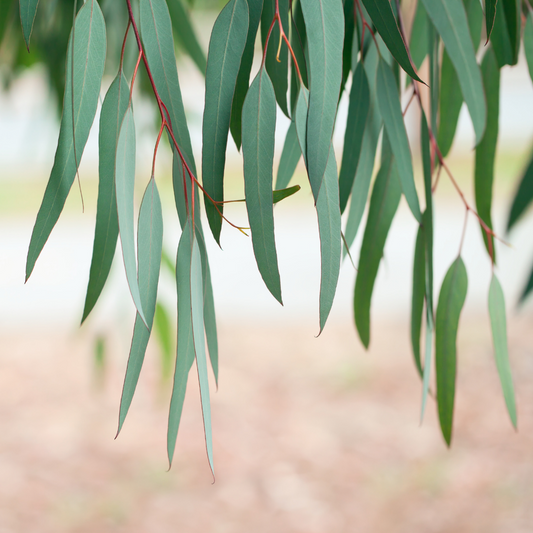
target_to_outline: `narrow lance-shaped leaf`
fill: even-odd
[[[336,160],[333,148],[331,148],[327,167],[316,204],[320,239],[321,261],[321,277],[319,302],[320,332],[324,327],[332,306],[337,286],[340,268],[341,249],[342,245],[341,238],[341,215],[339,205],[339,195]]]
[[[410,208],[416,220],[420,223],[422,220],[418,198],[416,191],[410,149],[401,108],[397,86],[391,68],[381,59],[378,66],[376,89],[379,107],[395,161],[405,197]]]
[[[492,219],[491,215],[492,205],[492,194],[494,174],[494,167],[499,126],[500,75],[500,73],[492,47],[489,47],[485,54],[482,64],[482,71],[488,110],[487,126],[482,140],[476,148],[474,180],[475,184],[475,194],[476,208],[479,215],[488,228],[492,229]],[[483,238],[488,252],[494,263],[496,259],[493,236],[488,237],[485,230],[481,227]]]
[[[507,225],[507,232],[509,232],[516,223],[526,211],[526,210],[530,205],[533,198],[533,150],[532,152],[528,164],[515,194],[509,215]]]
[[[505,12],[500,1],[500,4],[496,6],[496,11],[493,29],[490,40],[496,56],[499,68],[501,68],[506,65],[513,65],[513,50],[506,19]]]
[[[307,59],[308,55],[306,52],[307,44],[307,35],[301,6],[301,2],[297,2],[295,7],[293,7],[293,15],[291,20],[292,24],[291,31],[290,40],[303,83],[307,88],[309,87]],[[300,88],[300,83],[298,74],[291,56],[291,100],[291,115],[294,111]]]
[[[451,443],[456,381],[456,349],[458,325],[461,311],[466,297],[468,281],[466,269],[460,256],[458,257],[448,270],[442,285],[437,306],[436,323],[436,371],[437,399],[439,418],[442,433],[448,447]]]
[[[440,35],[456,71],[466,104],[470,114],[476,136],[476,143],[480,141],[484,133],[487,113],[480,70],[476,60],[473,44],[469,32],[466,14],[462,0],[422,0],[430,19]]]
[[[525,18],[524,32],[523,37],[524,50],[528,66],[530,77],[533,81],[533,13],[529,12],[528,13]]]
[[[292,121],[287,132],[283,148],[279,164],[276,182],[276,189],[282,189],[287,187],[295,171],[301,156],[301,151],[296,130],[296,125]]]
[[[501,0],[500,9],[503,7],[511,48],[512,56],[512,60],[511,64],[514,65],[518,62],[518,56],[521,38],[521,12],[522,0]]]
[[[342,76],[342,56],[344,32],[344,20],[342,0],[300,0],[306,27],[309,56],[309,106],[306,137],[307,147],[307,165],[310,183],[316,203],[323,179],[329,155],[334,126]]]
[[[340,207],[341,213],[345,210],[352,188],[360,157],[366,125],[370,107],[370,91],[368,82],[363,64],[360,62],[357,67],[353,77],[350,95],[342,161],[339,176],[339,185]]]
[[[182,0],[167,0],[167,4],[175,33],[181,45],[196,65],[201,73],[205,75],[206,69],[206,58],[195,32],[189,13]]]
[[[188,165],[196,177],[196,168],[182,99],[175,58],[172,31],[172,26],[166,0],[140,0],[140,21],[141,35],[144,47],[144,51],[158,92],[169,113],[173,132]]]
[[[243,151],[245,190],[246,202],[254,252],[260,273],[268,289],[277,300],[282,304],[281,288],[274,234],[272,183],[272,172],[274,153],[276,110],[275,93],[268,74],[262,67],[249,89],[243,108]]]
[[[108,90],[104,100],[100,116],[99,143],[99,179],[96,223],[90,274],[82,320],[82,324],[97,302],[108,276],[115,252],[118,235],[118,224],[115,187],[115,165],[117,144],[121,126],[129,101],[129,91],[127,82],[121,70]]]
[[[251,69],[253,62],[255,42],[263,8],[263,0],[247,0],[249,11],[249,17],[248,32],[245,46],[243,51],[235,87],[231,111],[230,130],[233,138],[238,149],[240,149],[242,142],[242,108],[248,89]]]
[[[515,396],[508,352],[507,333],[507,327],[504,294],[498,278],[493,274],[492,280],[490,285],[488,302],[492,333],[495,357],[496,363],[507,408],[510,418],[515,429],[517,428],[517,420]]]
[[[523,290],[518,303],[522,304],[529,295],[533,289],[533,268],[526,284],[526,285]]]
[[[485,0],[485,13],[486,31],[487,41],[489,40],[491,35],[494,24],[496,12],[496,8],[498,0]]]
[[[355,51],[356,56],[359,51],[358,43],[353,43],[355,33],[355,40],[358,41],[356,26],[354,19],[354,0],[344,0],[344,35],[343,58],[342,79],[339,100],[344,90],[352,65],[352,55]]]
[[[123,388],[119,413],[119,421],[117,435],[121,429],[130,406],[137,385],[153,323],[155,310],[162,252],[163,222],[160,198],[153,176],[148,184],[140,207],[138,229],[138,280],[141,299],[146,319],[146,324],[138,313],[136,316],[133,335]]]
[[[302,188],[298,185],[294,185],[294,186],[283,189],[274,190],[273,193],[273,203],[275,204],[293,195],[301,189]]]
[[[371,300],[375,281],[389,230],[401,198],[401,187],[394,159],[388,146],[385,150],[387,155],[383,158],[381,167],[377,175],[370,201],[369,214],[362,243],[353,300],[355,322],[361,341],[367,349],[370,342],[370,312]]]
[[[425,270],[426,266],[425,257],[425,243],[424,228],[420,224],[417,234],[413,264],[412,289],[411,314],[411,343],[416,367],[421,377],[423,376],[422,366],[420,352],[420,346],[425,293]]]
[[[222,202],[224,198],[223,183],[226,149],[230,123],[232,102],[242,54],[245,46],[248,28],[248,5],[246,0],[230,0],[218,16],[212,31],[208,55],[206,78],[205,105],[203,118],[202,135],[203,146],[202,151],[202,180],[205,191],[211,198],[205,197],[206,214],[215,240],[220,244],[220,235],[222,223],[221,213],[224,205],[218,205],[218,211],[211,201]]]
[[[19,0],[19,4],[20,18],[24,37],[27,49],[29,50],[30,39],[37,10],[39,0]]]
[[[142,308],[142,304],[137,277],[135,250],[134,221],[134,197],[136,142],[134,121],[132,109],[130,104],[125,114],[121,127],[117,145],[115,172],[115,183],[119,231],[123,258],[128,286],[138,313],[144,323],[148,324]]]
[[[75,23],[76,40],[72,51],[72,31],[69,41],[66,63],[66,76],[62,118],[57,149],[51,174],[33,230],[26,265],[26,280],[30,277],[36,261],[60,215],[75,177],[96,111],[105,61],[106,45],[105,22],[101,11],[96,0],[88,0],[79,11]]]
[[[417,74],[412,63],[407,47],[400,30],[389,0],[363,0],[366,9],[380,35],[394,58],[409,76],[414,79],[423,83]]]
[[[425,350],[423,374],[422,401],[421,404],[421,415],[420,420],[422,424],[427,403],[427,399],[429,392],[430,381],[432,361],[432,353],[434,329],[433,318],[427,311],[426,313],[426,325],[425,346]]]

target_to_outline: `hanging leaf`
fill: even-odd
[[[130,105],[126,112],[121,127],[117,145],[115,175],[116,196],[119,232],[126,275],[129,288],[136,308],[143,322],[147,325],[140,295],[136,268],[134,226],[134,199],[136,141],[133,113]]]
[[[482,72],[487,102],[488,116],[486,129],[482,140],[476,148],[474,181],[475,185],[475,196],[477,213],[488,227],[492,230],[492,216],[491,218],[494,173],[494,167],[499,126],[500,74],[492,47],[489,47],[485,54],[482,64]],[[481,230],[485,245],[492,261],[496,262],[494,239],[490,235],[490,243],[482,226]]]
[[[494,24],[496,12],[496,8],[498,0],[485,0],[485,15],[486,29],[487,43],[491,36],[492,31]]]
[[[231,107],[242,54],[245,46],[248,28],[248,6],[246,0],[231,0],[220,13],[213,28],[209,47],[206,77],[205,105],[202,132],[203,147],[202,152],[202,180],[205,191],[211,198],[205,197],[206,214],[215,240],[220,244],[223,204],[216,208],[211,201],[222,202],[224,198],[223,183],[226,150],[231,114]]]
[[[420,347],[425,291],[425,270],[426,266],[425,255],[425,243],[424,228],[420,224],[417,234],[414,256],[413,267],[412,290],[411,313],[411,341],[416,367],[422,377],[423,373],[420,354]]]
[[[206,68],[206,58],[195,32],[187,9],[181,0],[166,0],[175,34],[183,48],[196,65],[201,73],[205,76]]]
[[[69,41],[66,64],[66,76],[62,118],[57,149],[51,174],[33,230],[27,258],[26,271],[26,282],[32,273],[35,263],[60,215],[76,174],[96,111],[105,61],[106,45],[105,22],[101,11],[96,0],[88,0],[79,11],[75,23],[76,40],[72,51],[72,31]]]
[[[254,252],[260,273],[268,289],[277,300],[282,304],[281,286],[274,235],[273,200],[272,191],[272,169],[273,165],[276,112],[275,92],[267,72],[263,67],[250,86],[243,108],[243,153],[246,202]]]
[[[377,175],[370,201],[369,212],[361,249],[353,301],[355,322],[361,341],[367,349],[370,342],[370,306],[375,281],[381,260],[387,236],[393,219],[398,207],[401,196],[401,187],[394,159],[390,152],[388,145],[385,150],[387,154],[382,160],[381,167]]]
[[[115,252],[118,235],[118,224],[115,188],[115,173],[116,151],[120,129],[129,101],[129,90],[127,82],[121,70],[106,94],[100,115],[99,144],[99,175],[98,198],[95,233],[90,273],[82,320],[82,324],[97,302],[108,276]]]
[[[528,13],[525,18],[525,21],[523,39],[524,49],[529,71],[530,77],[533,81],[533,13],[529,12]]]
[[[196,177],[196,168],[183,105],[174,52],[174,44],[172,34],[172,26],[166,0],[140,0],[140,19],[141,35],[145,53],[157,90],[162,101],[168,110],[172,126],[172,130],[187,163],[192,172]]]
[[[408,75],[412,78],[423,83],[424,83],[418,76],[412,62],[405,42],[398,26],[396,18],[389,0],[363,0],[364,5],[377,30],[394,58]]]
[[[476,60],[475,53],[468,27],[467,18],[462,0],[422,0],[430,19],[440,35],[456,71],[466,104],[470,114],[476,136],[476,145],[481,139],[485,130],[486,118],[486,107],[480,70]]]
[[[351,86],[347,120],[345,133],[343,154],[339,176],[339,186],[340,204],[341,214],[345,210],[349,197],[351,193],[360,157],[364,134],[370,107],[370,90],[363,63],[359,63],[354,74]]]
[[[244,49],[241,60],[235,87],[231,111],[230,128],[232,136],[238,149],[240,149],[242,142],[242,108],[249,84],[250,74],[253,62],[255,42],[263,7],[263,0],[247,0],[249,11],[249,19],[248,32]]]
[[[300,1],[294,8],[294,13],[291,20],[292,24],[290,40],[302,80],[307,89],[309,85],[307,70],[307,56],[306,51],[307,35]],[[291,57],[291,82],[290,86],[291,94],[291,112],[294,112],[300,88],[300,80],[293,61]]]
[[[342,79],[339,99],[343,92],[350,72],[352,67],[352,55],[355,51],[356,56],[359,50],[358,43],[359,42],[353,43],[355,32],[355,40],[358,41],[357,33],[355,29],[354,12],[354,0],[345,0],[343,8],[344,10],[344,38],[342,68]]]
[[[492,44],[497,60],[499,68],[501,68],[506,65],[511,65],[513,62],[513,54],[512,45],[508,29],[504,10],[501,4],[496,6],[495,20],[490,40]]]
[[[502,0],[499,8],[503,8],[511,47],[512,61],[511,65],[515,65],[518,61],[518,57],[521,37],[521,0]]]
[[[426,323],[425,352],[423,374],[423,384],[421,408],[421,416],[420,420],[422,424],[427,403],[427,399],[429,392],[430,378],[431,374],[432,358],[433,334],[434,331],[433,326],[433,320],[432,316],[426,313],[427,318]]]
[[[301,151],[297,136],[295,123],[292,121],[287,132],[283,148],[279,164],[276,182],[276,189],[283,189],[288,185],[295,171],[301,156]]]
[[[523,216],[533,199],[533,150],[528,165],[523,175],[513,200],[507,223],[507,232],[509,232],[519,219]]]
[[[533,289],[533,269],[531,272],[527,283],[523,290],[519,300],[519,304],[522,304]]]
[[[273,203],[275,204],[291,196],[300,190],[302,188],[298,185],[294,185],[294,186],[287,188],[276,190],[273,191]]]
[[[509,416],[515,429],[517,428],[516,404],[512,377],[508,354],[507,333],[507,328],[505,306],[504,293],[497,277],[493,274],[490,286],[488,303],[496,363]]]
[[[20,18],[22,26],[26,46],[29,53],[29,47],[31,35],[36,14],[39,0],[19,0],[19,4]]]
[[[305,22],[309,55],[309,107],[307,125],[306,144],[308,171],[312,191],[316,202],[323,179],[329,155],[342,77],[342,52],[344,33],[344,20],[342,0],[300,0]]]
[[[148,184],[140,207],[138,229],[138,281],[141,300],[146,319],[145,322],[137,312],[121,400],[117,436],[121,429],[130,406],[137,385],[153,323],[155,310],[162,252],[163,222],[160,198],[153,176]]]
[[[442,434],[449,447],[451,443],[456,379],[456,347],[458,326],[460,315],[466,296],[468,283],[466,269],[461,258],[459,256],[449,269],[444,279],[439,296],[436,318],[436,370],[437,400],[439,417]]]
[[[320,332],[323,330],[332,306],[339,277],[341,250],[341,215],[338,202],[339,198],[337,171],[334,150],[331,150],[322,186],[320,190],[316,205],[319,229],[321,256],[321,278],[319,302]]]
[[[408,204],[416,220],[421,224],[422,220],[418,198],[416,191],[410,149],[401,108],[397,86],[391,68],[381,59],[378,66],[376,90],[380,111],[395,160],[403,191]]]

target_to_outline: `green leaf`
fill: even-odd
[[[403,191],[408,204],[416,220],[421,224],[422,218],[414,181],[414,177],[408,138],[403,119],[402,111],[395,79],[391,69],[384,61],[380,60],[378,67],[376,88],[377,92],[377,98],[381,114],[395,160]]]
[[[161,358],[161,374],[163,381],[167,381],[170,378],[172,370],[173,354],[173,339],[175,335],[171,323],[168,311],[166,309],[161,303],[157,302],[155,311],[153,327],[160,348]]]
[[[412,288],[411,315],[411,341],[416,367],[420,375],[423,376],[420,352],[420,347],[424,302],[426,285],[425,274],[426,263],[425,258],[425,244],[424,227],[420,224],[417,234],[414,256],[413,267]]]
[[[369,212],[361,249],[357,276],[355,286],[353,303],[355,323],[361,340],[364,346],[368,348],[370,341],[370,306],[375,281],[388,233],[401,198],[401,188],[394,158],[390,154],[390,148],[388,148],[388,155],[383,158],[381,167],[377,175],[370,201]]]
[[[279,25],[277,21],[273,28],[268,44],[265,63],[266,69],[273,84],[277,102],[284,114],[289,117],[287,102],[288,82],[288,49],[285,43],[282,43],[278,58],[278,50],[280,39]],[[261,37],[263,49],[265,48],[266,39],[275,14],[275,2],[272,0],[265,0],[263,6],[263,11],[261,17]],[[285,34],[289,36],[289,0],[279,0],[279,12]]]
[[[518,61],[518,56],[521,38],[521,8],[522,0],[503,0],[499,7],[503,7],[511,47],[512,59],[511,65],[515,65]]]
[[[490,286],[488,303],[490,316],[494,349],[496,363],[508,412],[513,425],[516,430],[517,426],[516,404],[512,377],[508,353],[507,330],[504,294],[498,278],[493,274]]]
[[[523,290],[519,300],[519,304],[522,304],[533,289],[533,269],[531,272],[527,283]]]
[[[206,69],[206,57],[200,45],[191,21],[189,13],[182,0],[166,0],[175,34],[183,48],[191,58],[198,68],[201,73],[205,75]]]
[[[27,49],[29,50],[30,39],[37,10],[39,0],[19,0],[19,4],[20,18],[24,37]]]
[[[496,7],[498,0],[485,0],[485,14],[486,30],[487,42],[490,38],[494,24],[496,12]]]
[[[529,71],[530,77],[533,81],[533,13],[529,12],[528,13],[525,18],[525,22],[523,38],[524,49]]]
[[[495,19],[493,29],[490,40],[497,58],[499,69],[506,65],[513,65],[513,53],[512,46],[506,20],[504,9],[502,10],[501,1],[499,7],[497,4]]]
[[[316,203],[323,179],[329,155],[334,126],[342,76],[342,53],[344,33],[344,20],[342,0],[300,0],[305,22],[309,55],[309,104],[306,139],[307,163],[308,172],[312,190]]]
[[[434,333],[433,326],[433,320],[432,316],[426,313],[427,318],[426,323],[425,352],[423,374],[423,384],[421,408],[421,424],[423,420],[429,391],[432,357],[433,333]]]
[[[487,126],[483,138],[476,148],[474,177],[475,181],[475,197],[477,213],[489,229],[493,229],[491,213],[493,192],[494,166],[499,126],[500,75],[500,73],[492,47],[489,47],[484,56],[482,64],[482,71],[488,110]],[[486,233],[481,226],[482,235],[488,252],[493,262],[496,260],[494,240],[490,235],[490,244]]]
[[[339,186],[340,204],[341,214],[345,210],[349,197],[351,193],[360,157],[366,125],[370,107],[370,90],[363,63],[359,63],[354,74],[351,87],[346,128],[345,133],[343,154],[339,176]]]
[[[16,0],[6,0],[0,3],[0,45],[2,44],[6,31],[9,26],[9,24],[13,21],[14,17],[15,6]]]
[[[60,215],[75,177],[96,111],[105,61],[106,45],[105,22],[101,11],[96,0],[88,0],[81,8],[76,18],[74,52],[72,52],[72,31],[69,41],[66,64],[66,76],[62,118],[57,149],[53,167],[40,209],[33,230],[27,258],[26,273],[26,282],[32,273],[35,263]]]
[[[120,432],[131,403],[137,385],[153,323],[155,310],[162,252],[163,222],[160,198],[153,176],[148,184],[140,207],[138,229],[138,282],[142,305],[146,318],[145,322],[137,312],[133,335],[122,394],[119,413],[119,421],[117,434]]]
[[[123,258],[128,285],[136,308],[144,324],[148,324],[142,308],[142,304],[137,277],[134,239],[134,201],[135,167],[136,144],[134,118],[131,106],[126,111],[121,127],[117,145],[115,176],[116,197],[119,231]]]
[[[243,108],[243,151],[245,190],[246,202],[254,252],[260,273],[268,289],[277,300],[282,304],[281,286],[274,235],[273,201],[272,190],[272,169],[273,165],[276,115],[276,105],[274,89],[267,72],[263,67],[252,83],[245,100]]]
[[[297,192],[301,189],[300,185],[294,185],[294,186],[287,188],[275,190],[273,192],[273,203],[275,204],[281,201],[286,198],[291,196]]]
[[[291,30],[290,40],[303,83],[307,88],[309,87],[306,47],[307,39],[307,35],[301,6],[301,2],[297,1],[292,20],[293,24]],[[300,81],[293,61],[291,59],[291,111],[294,112],[300,88]]]
[[[172,33],[172,26],[166,0],[140,0],[140,17],[141,35],[144,47],[144,51],[158,92],[169,113],[174,136],[192,173],[196,176],[196,169],[181,93],[177,70]]]
[[[430,23],[422,1],[417,1],[417,5],[411,33],[409,49],[411,54],[411,58],[415,69],[418,70],[421,66],[428,53],[429,34],[428,30],[428,26]],[[410,81],[410,77],[405,81]]]
[[[121,70],[106,94],[100,115],[99,142],[99,180],[96,224],[90,273],[82,321],[86,319],[96,303],[106,282],[111,266],[115,252],[118,235],[118,224],[115,187],[115,172],[116,150],[120,129],[129,101],[129,90],[127,82]]]
[[[297,136],[303,158],[306,168],[308,168],[307,147],[307,122],[309,106],[309,92],[303,85],[300,89],[294,112],[294,122]]]
[[[532,151],[528,165],[523,175],[513,200],[507,223],[507,232],[509,232],[519,219],[523,216],[533,199],[533,151]]]
[[[292,121],[287,132],[283,148],[279,164],[275,188],[278,189],[283,189],[288,185],[295,171],[301,156],[301,151],[296,130],[295,122]]]
[[[356,61],[356,57],[352,58],[354,52],[357,57],[359,51],[357,31],[356,32],[354,17],[354,0],[344,0],[344,35],[342,80],[341,84],[340,95],[343,93],[349,74],[351,70],[353,61]],[[355,43],[353,42],[354,38],[354,32],[355,34]]]
[[[248,6],[246,0],[231,0],[220,13],[213,28],[209,47],[206,76],[205,106],[203,118],[202,135],[203,146],[202,153],[202,175],[203,187],[212,200],[219,202],[224,201],[223,183],[226,149],[230,123],[232,102],[242,54],[245,46],[248,28]],[[220,244],[220,236],[222,221],[220,214],[223,210],[223,204],[218,205],[219,212],[209,198],[205,195],[205,205],[207,217],[215,240]]]
[[[468,282],[466,269],[461,258],[459,256],[449,269],[444,279],[439,296],[436,318],[436,370],[437,400],[439,417],[442,434],[449,447],[451,443],[456,379],[456,346],[458,325],[461,311],[466,297]]]
[[[413,65],[405,42],[400,31],[396,18],[389,0],[363,0],[364,5],[377,30],[394,58],[408,75],[412,78],[423,83],[417,74]]]
[[[249,19],[248,32],[244,49],[241,60],[233,97],[233,101],[231,110],[230,129],[237,148],[240,149],[242,142],[242,107],[248,90],[249,84],[250,74],[253,62],[255,43],[263,6],[263,0],[247,0],[249,11]]]
[[[476,61],[475,52],[469,31],[465,9],[461,0],[422,0],[429,16],[433,24],[442,38],[444,44],[457,73],[462,92],[470,114],[476,136],[476,143],[480,141],[484,133],[486,121],[486,107],[480,70]]]
[[[341,250],[342,245],[341,238],[341,215],[339,205],[339,194],[337,174],[337,167],[333,150],[331,150],[323,182],[316,204],[320,238],[321,260],[321,278],[319,302],[320,332],[323,330],[332,306],[339,277]]]

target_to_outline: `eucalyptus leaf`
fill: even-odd
[[[519,219],[523,216],[533,199],[533,150],[531,153],[530,159],[521,179],[520,183],[514,197],[508,218],[507,227],[507,233],[511,230]]]
[[[19,6],[20,18],[27,49],[29,50],[30,39],[37,10],[39,0],[19,0]]]
[[[292,121],[287,131],[287,132],[280,160],[278,170],[276,181],[276,189],[282,189],[288,186],[297,166],[301,156],[301,151],[296,130],[296,125]]]

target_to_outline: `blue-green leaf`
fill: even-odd
[[[458,257],[448,270],[442,285],[437,306],[436,323],[436,368],[437,400],[439,417],[442,434],[448,446],[451,444],[456,378],[456,346],[458,325],[461,311],[466,297],[468,282],[466,269],[460,256]]]
[[[300,185],[294,185],[294,186],[282,189],[274,190],[273,193],[273,203],[275,204],[293,195],[301,189]]]
[[[276,181],[275,189],[282,189],[287,187],[295,171],[301,156],[301,151],[296,130],[295,122],[291,122],[288,130],[286,136],[280,160],[278,170]]]
[[[507,329],[504,294],[498,278],[493,274],[492,280],[490,286],[488,304],[491,323],[493,341],[496,363],[505,400],[508,412],[514,427],[517,428],[516,404],[512,377],[508,354]]]
[[[20,18],[27,49],[29,50],[30,39],[37,10],[39,0],[19,0],[19,4]]]
[[[342,56],[344,32],[344,18],[342,0],[300,0],[305,22],[309,55],[309,106],[307,126],[306,143],[308,173],[314,197],[316,203],[323,179],[329,155],[336,115],[337,106],[342,78]]]
[[[519,219],[523,216],[533,199],[533,153],[532,151],[528,165],[523,175],[517,190],[515,194],[509,215],[507,225],[507,232],[509,232]]]
[[[111,266],[115,252],[118,235],[118,224],[115,187],[115,168],[116,150],[120,129],[129,101],[129,91],[127,82],[121,70],[108,90],[103,103],[100,118],[99,141],[99,180],[96,222],[92,259],[82,322],[86,319],[96,303],[106,282]]]
[[[430,19],[440,35],[456,71],[466,104],[470,114],[476,136],[476,142],[480,142],[485,129],[487,113],[480,70],[476,60],[475,52],[468,26],[467,17],[464,6],[461,0],[422,0]]]
[[[119,412],[119,421],[117,435],[121,429],[130,406],[137,385],[153,323],[155,310],[162,252],[163,222],[160,198],[153,176],[149,182],[143,197],[139,214],[138,233],[138,283],[142,304],[146,319],[146,324],[137,312],[132,341],[125,377]]]
[[[254,252],[259,270],[268,289],[277,300],[282,304],[281,286],[274,235],[273,201],[272,190],[272,172],[274,153],[276,110],[275,92],[267,72],[263,67],[252,83],[245,100],[243,108],[243,153],[246,202]]]
[[[339,176],[339,187],[340,205],[341,213],[345,210],[349,197],[351,193],[360,157],[366,125],[370,107],[370,90],[363,63],[359,63],[354,73],[351,87],[347,120],[345,133],[343,154]]]
[[[75,177],[96,111],[105,61],[106,43],[105,22],[101,11],[96,0],[88,0],[79,11],[75,23],[75,34],[74,53],[72,49],[72,31],[69,41],[66,63],[67,70],[63,103],[63,112],[55,160],[41,206],[39,210],[33,231],[29,248],[26,267],[26,280],[30,277],[36,261],[60,215]]]
[[[383,40],[394,58],[405,71],[412,78],[418,81],[422,82],[415,70],[413,65],[405,42],[401,33],[394,13],[391,5],[388,0],[362,0],[371,19]]]
[[[410,44],[409,49],[411,54],[411,58],[415,69],[419,69],[428,53],[429,38],[428,25],[430,24],[422,0],[418,1],[412,28],[411,31]],[[410,81],[410,77],[405,81]]]
[[[379,107],[395,161],[405,197],[412,212],[417,221],[421,224],[422,220],[418,198],[416,191],[410,149],[401,108],[398,91],[393,72],[384,60],[380,60],[378,67],[376,88]]]
[[[425,283],[425,270],[426,266],[425,255],[425,244],[424,227],[420,224],[417,234],[413,264],[412,290],[411,311],[411,343],[416,366],[420,376],[423,376],[422,366],[420,352],[420,346],[423,312],[426,286]]]
[[[242,54],[246,43],[248,27],[248,5],[246,0],[230,0],[218,17],[213,28],[209,47],[206,76],[205,106],[203,118],[202,137],[203,142],[202,157],[202,176],[203,186],[210,199],[205,195],[205,205],[207,217],[215,240],[219,243],[222,221],[220,214],[224,209],[221,203],[217,209],[211,201],[222,202],[224,198],[223,183],[226,149],[230,123],[232,102]]]

